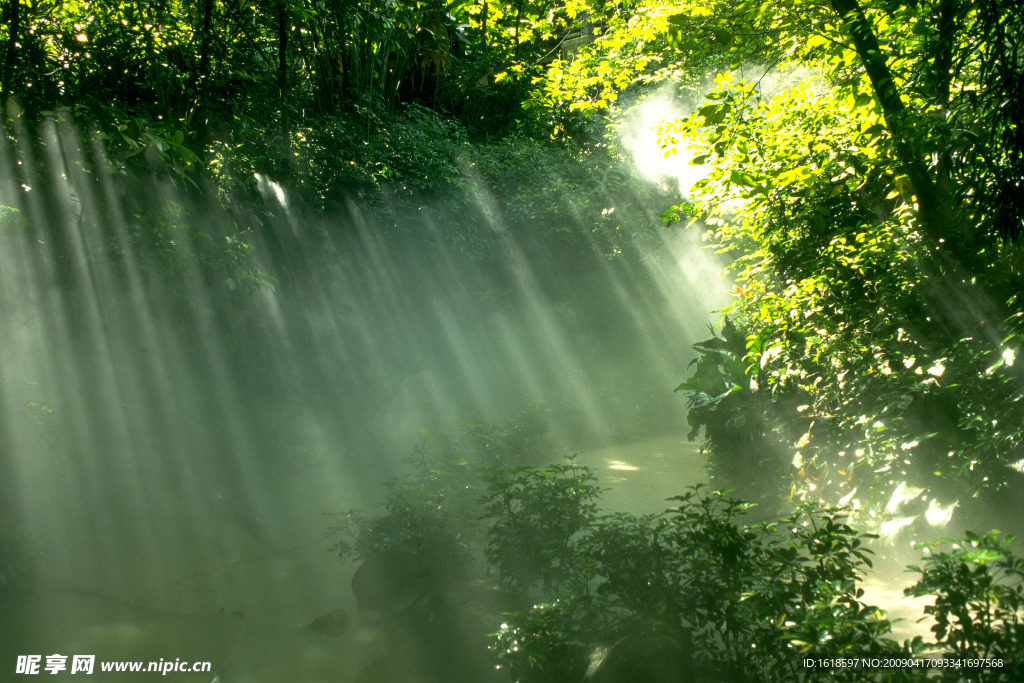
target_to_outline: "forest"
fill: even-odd
[[[179,681],[540,682],[1024,680],[1024,553],[1012,534],[1024,532],[1024,302],[1024,14],[1016,0],[438,0],[2,0],[0,62],[0,678],[64,671],[50,656],[95,655],[98,660],[210,660],[213,668],[172,674]],[[877,603],[870,584],[903,583],[896,597]],[[892,616],[903,599],[921,606],[909,625]],[[646,482],[649,492],[616,496],[618,480]],[[654,494],[657,472],[671,472],[669,496]]]

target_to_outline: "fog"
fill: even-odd
[[[100,143],[59,124],[51,124],[41,150],[0,148],[0,281],[0,477],[0,532],[18,541],[24,579],[34,587],[27,601],[3,618],[4,655],[96,655],[99,661],[212,661],[210,673],[171,673],[171,681],[351,681],[383,647],[378,633],[356,617],[349,583],[354,567],[327,552],[334,540],[324,513],[379,505],[382,481],[400,472],[404,456],[431,431],[457,431],[466,423],[514,422],[533,435],[539,451],[522,455],[538,465],[577,451],[613,486],[612,501],[656,511],[677,486],[707,478],[685,433],[684,398],[672,393],[727,291],[717,263],[692,232],[664,230],[656,221],[661,206],[641,207],[651,227],[632,255],[609,254],[596,242],[584,250],[505,223],[497,200],[481,186],[476,221],[483,254],[452,240],[454,218],[424,202],[390,226],[363,207],[313,219],[296,210],[283,188],[260,178],[268,210],[254,218],[251,245],[237,252],[256,266],[242,278],[222,278],[207,266],[238,214],[193,206],[168,182],[153,182],[150,201],[165,208],[168,254],[145,249],[139,219],[123,213],[116,174],[91,175]],[[341,638],[328,638],[305,625],[341,606],[353,614]],[[646,472],[661,485],[656,492],[637,478]],[[183,217],[201,214],[204,224],[182,225]]]

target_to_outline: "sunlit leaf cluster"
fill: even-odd
[[[783,57],[755,79],[723,72],[691,116],[664,127],[662,139],[669,152],[683,151],[708,172],[693,188],[690,203],[700,209],[710,243],[733,259],[729,269],[737,283],[735,303],[727,312],[747,337],[747,371],[751,394],[743,403],[757,415],[760,454],[782,442],[792,458],[792,498],[849,502],[879,513],[939,519],[937,511],[1019,487],[1014,466],[1021,448],[1018,408],[1019,377],[1012,365],[1020,340],[1002,324],[1018,304],[1010,301],[1019,268],[1015,203],[993,203],[991,193],[1017,171],[1015,143],[996,136],[979,137],[975,126],[988,117],[998,127],[1020,115],[990,110],[992,98],[1011,97],[1016,86],[994,77],[1016,72],[1014,41],[989,49],[976,36],[993,32],[993,6],[942,2],[895,7],[878,4],[785,2],[750,6],[756,25],[772,29],[769,39]],[[691,425],[705,427],[713,455],[735,451],[734,445],[714,424],[700,394],[691,394]],[[913,480],[921,496],[893,505],[890,493]],[[728,368],[698,346],[706,367],[728,379]]]

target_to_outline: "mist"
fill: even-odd
[[[9,208],[0,227],[0,309],[3,321],[0,379],[3,529],[19,542],[24,572],[37,588],[4,627],[8,653],[95,654],[105,660],[213,661],[212,673],[182,675],[182,680],[292,680],[352,680],[382,648],[379,635],[357,619],[349,585],[354,567],[328,553],[333,538],[324,512],[379,506],[384,481],[402,472],[403,459],[432,432],[458,432],[465,425],[517,421],[534,436],[539,452],[522,453],[525,462],[543,465],[575,452],[620,485],[619,502],[653,511],[685,484],[706,479],[695,450],[684,438],[683,400],[672,392],[725,295],[718,264],[694,233],[658,228],[657,207],[632,206],[652,226],[631,255],[612,254],[597,242],[582,250],[532,229],[509,230],[496,198],[480,185],[478,216],[451,216],[425,199],[389,224],[353,201],[345,213],[309,216],[274,181],[259,178],[267,209],[258,215],[197,204],[155,174],[150,201],[163,209],[173,253],[154,253],[138,234],[138,218],[122,213],[116,174],[93,175],[88,169],[103,162],[100,141],[51,121],[39,149],[0,148],[1,204]],[[242,277],[220,277],[204,260],[214,242],[233,239],[228,228],[241,214],[256,226],[244,256],[258,265]],[[302,627],[337,606],[352,612],[352,625],[340,643]],[[451,238],[453,220],[475,223],[484,249],[468,249]],[[649,470],[662,484],[657,496],[635,476]],[[159,273],[168,262],[176,266],[172,287]],[[205,216],[201,225],[182,224],[183,216]],[[565,222],[585,234],[578,217],[565,215]]]

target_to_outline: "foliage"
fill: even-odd
[[[565,566],[574,537],[589,525],[597,511],[596,499],[599,493],[595,478],[588,468],[577,465],[571,457],[565,463],[552,465],[542,470],[525,466],[496,468],[485,471],[482,476],[487,488],[481,499],[482,517],[491,521],[487,533],[486,557],[491,566],[496,568],[502,585],[513,591],[523,591],[540,580],[546,590],[556,590],[566,575]]]
[[[771,491],[743,491],[763,504],[786,495],[797,501],[848,502],[873,514],[906,485],[929,492],[906,505],[912,513],[991,499],[997,507],[1019,489],[1024,440],[1020,365],[1021,342],[1022,106],[1021,14],[1008,0],[929,0],[901,5],[887,0],[662,2],[391,0],[384,2],[104,2],[26,3],[11,0],[0,23],[0,88],[3,98],[3,154],[15,183],[4,197],[66,291],[89,291],[84,268],[164,289],[181,302],[202,288],[217,287],[225,310],[242,294],[276,285],[256,262],[287,263],[294,253],[316,253],[322,236],[299,219],[292,237],[275,219],[274,187],[300,207],[332,212],[370,203],[378,221],[404,240],[419,231],[430,208],[448,246],[474,252],[620,255],[636,243],[644,212],[628,208],[636,190],[601,136],[623,95],[670,78],[690,94],[710,89],[688,117],[664,129],[665,153],[690,158],[709,172],[687,198],[665,197],[667,223],[700,216],[713,246],[731,258],[736,298],[719,333],[698,345],[693,377],[684,382],[693,437],[704,429],[716,479],[740,489],[750,475]],[[429,534],[454,557],[471,545],[449,529],[463,526],[485,491],[472,468],[485,463],[460,455],[449,461],[424,458],[419,480],[393,485],[388,521],[367,532],[371,549]],[[545,508],[557,500],[526,470],[506,473],[511,499]],[[64,230],[71,226],[104,236],[80,252]],[[555,535],[573,548],[583,534],[574,522]],[[539,513],[505,519],[510,526],[535,527]],[[551,583],[551,576],[509,578],[518,584]]]
[[[283,1],[242,5],[215,0],[123,4],[84,0],[65,3],[6,3],[0,29],[0,82],[5,124],[23,175],[33,155],[46,159],[47,127],[57,120],[60,139],[88,131],[80,165],[94,180],[108,217],[125,215],[131,244],[111,248],[125,253],[142,244],[161,272],[186,279],[198,269],[206,282],[257,289],[274,285],[256,266],[252,246],[266,247],[265,263],[281,258],[292,237],[267,218],[281,207],[260,194],[272,182],[286,193],[292,209],[348,212],[351,202],[374,205],[383,224],[401,225],[431,202],[444,204],[440,221],[454,220],[444,237],[463,250],[484,253],[496,239],[486,224],[506,217],[481,215],[481,194],[501,196],[511,224],[565,226],[564,211],[605,224],[609,179],[623,172],[600,169],[610,158],[584,160],[580,152],[534,144],[539,119],[519,106],[530,94],[529,78],[583,28],[584,16],[606,10],[577,2],[516,3],[433,0],[391,0],[381,3]],[[198,215],[222,216],[229,229],[200,235]],[[174,186],[176,207],[150,201],[155,188],[162,190]],[[599,232],[611,254],[621,239],[611,225]],[[53,217],[26,212],[29,222],[47,225]],[[605,183],[591,183],[595,167],[604,172]],[[25,176],[27,186],[42,188],[39,178]],[[316,231],[306,231],[298,239],[317,240]]]
[[[250,259],[255,217],[245,208],[234,207],[201,189],[194,176],[196,157],[182,144],[183,132],[151,128],[143,118],[117,125],[112,133],[85,123],[89,111],[81,109],[60,112],[34,126],[19,121],[12,131],[4,131],[4,144],[12,153],[9,158],[23,190],[5,195],[17,212],[21,229],[39,236],[38,246],[55,264],[54,275],[68,291],[80,291],[83,263],[116,279],[136,278],[147,287],[164,287],[180,297],[191,287],[217,284],[228,290],[256,290],[273,287],[274,281]],[[75,232],[95,236],[82,240]]]
[[[1019,20],[1008,2],[965,3],[952,0],[936,0],[898,8],[884,3],[840,2],[833,11],[796,2],[765,7],[764,19],[802,56],[819,55],[856,112],[871,107],[880,113],[889,134],[884,141],[893,157],[898,158],[919,201],[919,226],[933,238],[963,236],[965,245],[949,244],[948,249],[975,248],[994,233],[1015,234],[1020,226],[1019,204],[1012,202],[997,209],[995,200],[1005,182],[992,176],[1019,171],[1019,140],[1003,126],[1017,127],[1022,112],[1012,107],[996,114],[994,108],[1020,92],[1019,41],[1002,37],[1019,31]],[[954,205],[949,226],[929,225],[939,214],[927,215],[945,201]],[[873,44],[894,56],[886,65],[870,51]],[[923,158],[931,154],[930,168],[923,168]],[[970,259],[968,250],[959,256]]]
[[[363,559],[371,552],[409,544],[418,545],[422,552],[437,541],[424,542],[423,536],[450,539],[443,543],[451,548],[453,558],[472,546],[481,546],[483,535],[472,532],[483,512],[480,499],[489,486],[485,473],[501,478],[498,473],[520,473],[532,469],[522,464],[539,459],[548,447],[542,435],[546,418],[542,408],[525,408],[504,420],[487,423],[467,423],[456,425],[451,432],[429,432],[404,460],[407,471],[385,483],[384,514],[372,518],[363,511],[354,510],[334,515],[339,524],[332,529],[342,537],[332,549],[342,558]]]
[[[470,422],[459,425],[455,437],[449,447],[458,453],[475,467],[494,468],[533,464],[551,448],[547,438],[553,420],[552,409],[542,404],[536,404],[520,409],[506,419],[490,422]]]
[[[380,203],[383,198],[382,188],[393,188],[402,200],[433,194],[441,194],[462,180],[458,162],[467,150],[466,133],[459,124],[416,105],[410,105],[401,116],[363,112],[375,129],[368,132],[365,126],[348,116],[330,116],[318,120],[315,125],[296,127],[291,147],[296,157],[288,162],[287,174],[302,206],[332,210],[344,206],[346,201]],[[280,170],[268,163],[267,167],[253,167],[252,171],[280,175]],[[258,159],[260,140],[253,140],[253,152],[243,156],[242,160]]]
[[[476,582],[477,569],[473,530],[473,477],[465,462],[450,462],[432,457],[426,441],[412,454],[413,474],[388,482],[383,511],[373,517],[358,509],[332,515],[337,523],[332,529],[340,538],[331,549],[341,558],[356,560],[359,564],[350,584],[362,612],[383,631],[388,655],[371,664],[363,674],[369,680],[397,680],[414,676],[428,680],[478,680],[486,670],[478,651],[482,645],[476,642],[482,635],[480,604],[486,597],[484,589]]]
[[[815,680],[827,675],[829,680],[863,680],[863,671],[839,668],[809,672],[800,664],[802,656],[829,657],[846,656],[903,657],[937,650],[936,656],[991,659],[993,664],[975,671],[946,669],[939,672],[953,680],[1017,680],[1014,657],[1020,651],[1021,561],[1008,550],[1009,539],[969,534],[963,550],[927,556],[922,579],[906,593],[913,596],[937,595],[936,604],[925,610],[936,618],[934,643],[917,638],[900,646],[887,637],[891,627],[881,610],[864,604],[858,583],[872,563],[862,535],[846,524],[841,511],[805,505],[781,521],[742,524],[747,505],[718,493],[703,496],[698,489],[678,498],[679,508],[643,518],[616,513],[596,520],[591,532],[581,537],[576,570],[587,580],[564,584],[578,589],[509,616],[491,647],[497,662],[520,681],[589,680],[677,680],[688,676],[716,680]],[[888,680],[928,679],[926,669],[887,671]]]
[[[739,283],[733,313],[747,330],[746,364],[759,368],[757,385],[770,397],[772,430],[784,436],[796,458],[794,493],[805,498],[838,500],[859,491],[861,500],[881,502],[904,480],[933,491],[949,504],[987,489],[995,491],[1014,479],[1010,470],[1021,435],[1014,429],[988,433],[992,411],[1016,413],[1014,373],[994,357],[1014,358],[1014,346],[993,348],[991,335],[960,337],[963,312],[949,310],[950,289],[929,277],[936,255],[908,218],[907,207],[886,209],[900,193],[886,188],[900,184],[879,162],[869,135],[879,118],[848,119],[841,111],[835,91],[813,91],[805,84],[767,100],[752,85],[721,79],[722,89],[709,95],[709,103],[671,133],[692,140],[704,137],[706,154],[696,160],[713,165],[710,175],[694,187],[702,206],[718,214],[707,218],[720,249],[736,256],[731,268]],[[730,205],[740,209],[735,217],[719,207]],[[691,384],[708,375],[704,364]]]
[[[771,31],[778,48],[799,59],[789,80],[768,73],[756,81],[722,73],[695,113],[664,129],[667,153],[684,152],[709,172],[693,188],[692,205],[701,209],[713,245],[732,256],[737,300],[728,313],[747,339],[747,351],[737,350],[737,363],[756,370],[761,415],[793,456],[792,496],[807,500],[850,501],[878,509],[905,481],[934,494],[945,507],[1019,486],[1012,465],[1019,459],[1018,405],[1019,378],[1011,366],[1020,340],[1002,331],[1000,323],[1018,306],[1009,299],[1019,285],[1019,251],[1010,239],[1020,218],[994,212],[988,194],[995,181],[989,160],[1003,159],[1000,174],[1015,174],[1013,143],[976,133],[991,98],[1007,98],[1017,85],[981,75],[995,69],[1016,74],[1002,45],[988,53],[971,36],[973,30],[990,36],[993,8],[949,2],[916,4],[893,11],[883,3],[838,3],[834,10],[811,3],[752,4],[754,26]],[[691,407],[704,400],[697,385],[717,382],[709,359],[690,382]],[[894,59],[880,64],[872,44],[892,51]],[[713,444],[724,439],[722,427],[707,430]]]
[[[462,0],[392,0],[368,4],[345,0],[268,2],[239,5],[221,0],[206,0],[190,5],[177,2],[112,3],[84,0],[65,3],[7,3],[0,35],[0,85],[32,119],[59,104],[100,106],[174,125],[205,153],[250,125],[284,143],[293,124],[312,126],[321,118],[368,111],[388,115],[402,105],[419,104],[434,110],[461,113],[469,124],[493,132],[495,118],[508,125],[527,91],[526,82],[571,35],[580,36],[586,17],[613,9],[581,2],[466,2]]]
[[[767,400],[760,387],[766,383],[764,360],[772,355],[760,339],[747,337],[726,317],[720,334],[693,346],[699,355],[689,365],[694,368],[692,376],[675,389],[687,393],[689,410],[687,418],[691,428],[689,438],[693,441],[703,430],[709,454],[709,470],[716,483],[741,491],[747,499],[757,501],[773,512],[778,507],[780,491],[784,489],[789,465],[785,441],[772,428],[779,421],[771,419],[780,411],[780,405]]]
[[[931,549],[939,543],[917,546],[926,553],[923,567],[913,565],[909,569],[922,575],[916,584],[905,591],[910,596],[936,595],[935,603],[925,607],[925,612],[936,620],[931,630],[935,635],[935,644],[928,645],[956,657],[1003,660],[1004,664],[978,680],[1019,680],[1024,670],[1020,661],[1020,654],[1024,649],[1024,560],[1016,556],[1008,549],[1014,537],[1001,537],[995,532],[980,535],[968,532],[965,542],[953,544],[951,551],[936,552]],[[948,680],[962,680],[960,671],[955,677],[947,675]],[[915,642],[916,649],[923,647],[923,643]]]
[[[593,39],[551,63],[537,82],[538,89],[531,104],[560,114],[561,121],[555,125],[554,136],[572,132],[573,116],[590,118],[612,107],[619,99],[621,92],[635,86],[672,81],[691,91],[699,88],[706,74],[737,67],[745,61],[766,63],[774,59],[775,49],[756,35],[748,6],[732,1],[706,3],[672,0],[623,4],[611,11],[593,11]]]
[[[335,548],[366,563],[378,554],[399,551],[403,569],[437,561],[430,580],[402,571],[402,583],[387,594],[403,607],[386,620],[417,605],[416,619],[464,638],[467,628],[492,629],[505,616],[489,647],[495,664],[517,681],[622,680],[814,680],[821,672],[809,672],[802,664],[802,657],[906,657],[931,651],[965,657],[1004,657],[1020,648],[1021,560],[996,535],[972,536],[956,552],[926,555],[922,578],[907,594],[938,596],[928,613],[937,617],[936,641],[893,642],[884,612],[864,603],[860,583],[872,565],[868,541],[876,536],[856,531],[847,521],[847,511],[805,503],[784,517],[751,521],[751,503],[697,486],[677,497],[666,512],[642,516],[597,510],[599,491],[593,472],[572,460],[544,467],[510,466],[473,467],[470,462],[493,461],[484,444],[500,442],[508,427],[473,425],[452,437],[433,435],[411,454],[408,475],[390,484],[382,515],[350,514],[339,530],[349,535]],[[888,680],[915,680],[929,675],[924,668],[887,672]],[[862,680],[860,671],[836,668],[828,672],[830,680]],[[995,680],[1014,680],[1012,669],[982,671]],[[464,617],[457,627],[444,616],[454,608]],[[520,452],[511,442],[507,454]],[[419,598],[408,597],[410,584]],[[480,644],[471,638],[463,646]]]
[[[513,136],[499,142],[477,146],[470,161],[472,174],[481,181],[482,189],[500,203],[502,214],[512,226],[544,226],[550,234],[570,241],[574,239],[572,222],[566,220],[566,216],[578,217],[594,234],[605,237],[609,227],[604,220],[608,214],[602,212],[615,205],[627,189],[626,170],[622,161],[601,153],[575,154],[567,150],[559,150],[523,136]]]
[[[856,583],[871,563],[861,535],[845,524],[839,511],[805,508],[778,522],[744,525],[743,516],[749,506],[719,493],[705,495],[697,488],[677,498],[678,508],[640,518],[619,513],[599,518],[579,542],[577,562],[568,569],[580,573],[573,593],[555,593],[559,599],[510,616],[492,648],[499,664],[509,669],[515,680],[579,680],[588,669],[596,680],[619,680],[628,662],[631,680],[670,680],[684,675],[719,679],[791,679],[799,676],[798,653],[822,655],[899,649],[884,637],[890,627],[876,609],[863,605]]]
[[[528,412],[494,424],[463,424],[452,434],[429,434],[406,459],[407,472],[387,483],[383,510],[374,516],[358,509],[334,514],[337,543],[330,549],[341,558],[359,561],[351,588],[362,606],[374,610],[388,638],[390,678],[425,677],[431,680],[483,680],[494,670],[485,662],[486,640],[495,598],[482,570],[487,534],[479,522],[486,511],[480,499],[489,486],[487,478],[510,472],[522,478],[527,468],[515,464],[539,455],[530,450],[543,444],[536,433],[523,427],[537,418]],[[540,523],[535,517],[518,519],[521,525]],[[560,505],[550,494],[542,499],[546,505]],[[554,535],[544,527],[533,526],[532,532]]]
[[[466,462],[452,461],[435,458],[426,441],[414,450],[415,473],[388,482],[383,515],[369,517],[364,511],[354,510],[333,514],[338,524],[331,529],[342,537],[332,548],[340,558],[361,560],[381,551],[407,550],[415,554],[429,554],[429,560],[441,560],[445,566],[466,560],[467,545],[455,529],[455,521],[464,523],[472,518],[473,490],[465,487],[475,479]]]

